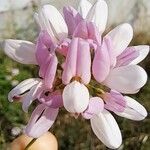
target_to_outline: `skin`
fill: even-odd
[[[56,137],[52,134],[48,132],[46,133],[35,141],[28,149],[29,150],[42,150],[40,149],[47,150],[58,150],[58,145]],[[24,134],[20,136],[13,141],[10,145],[10,150],[24,150],[25,148],[32,139],[32,138],[27,136]]]

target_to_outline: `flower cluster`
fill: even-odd
[[[134,36],[132,28],[127,22],[118,26],[104,36],[102,36],[106,26],[107,21],[108,9],[106,2],[103,0],[98,0],[92,5],[88,0],[81,0],[77,12],[73,7],[69,6],[63,8],[63,17],[54,6],[46,5],[41,8],[38,13],[35,13],[35,19],[40,28],[40,32],[35,44],[27,41],[9,39],[5,41],[5,53],[13,59],[23,64],[34,64],[39,66],[39,78],[31,78],[22,82],[9,92],[8,99],[11,101],[21,101],[23,110],[27,112],[31,103],[36,100],[39,103],[33,112],[25,131],[27,135],[37,138],[47,131],[48,131],[54,122],[58,114],[59,109],[63,107],[77,118],[80,114],[83,118],[90,119],[92,130],[100,140],[109,148],[118,148],[122,142],[122,138],[120,130],[111,112],[123,117],[134,120],[143,120],[147,115],[145,108],[135,100],[122,94],[133,94],[138,92],[145,84],[147,80],[147,75],[144,69],[137,65],[140,62],[146,57],[149,51],[149,46],[143,45],[127,47]]]

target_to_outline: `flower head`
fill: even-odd
[[[102,35],[106,27],[108,11],[107,3],[103,0],[98,0],[92,5],[88,0],[81,0],[79,4],[78,11],[70,6],[64,7],[63,10],[64,18],[54,6],[48,5],[43,6],[41,10],[35,14],[35,18],[40,27],[40,32],[36,43],[34,44],[30,42],[18,40],[6,40],[5,45],[5,52],[8,56],[17,61],[24,64],[34,64],[39,66],[39,78],[35,79],[28,79],[22,82],[9,93],[9,100],[14,101],[21,101],[24,112],[26,111],[34,99],[39,103],[32,114],[25,131],[28,135],[37,138],[47,131],[53,124],[57,116],[60,107],[64,107],[68,112],[73,113],[74,116],[81,116],[86,119],[90,119],[92,129],[98,138],[108,147],[114,149],[119,147],[122,142],[121,132],[115,119],[110,112],[113,112],[118,115],[133,120],[143,120],[147,115],[145,108],[131,97],[125,96],[122,94],[132,94],[138,92],[145,84],[147,80],[147,75],[144,69],[137,64],[143,60],[147,55],[149,51],[149,46],[143,45],[128,47],[133,37],[133,28],[127,23],[121,24],[115,28],[103,37]]]

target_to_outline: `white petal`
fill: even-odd
[[[103,112],[98,115],[93,117],[92,119],[91,117],[91,126],[93,130],[93,131],[98,138],[108,147],[112,149],[116,149],[117,148],[121,145],[122,141],[122,138],[120,130],[116,121],[112,115],[107,110],[103,110]]]
[[[89,102],[89,93],[87,87],[82,84],[76,81],[74,81],[72,82],[65,87],[63,93],[63,100],[64,106],[66,109],[68,111],[72,113],[80,113],[84,111],[87,107]]]
[[[42,30],[43,30],[47,31],[49,35],[50,35],[54,42],[57,42],[57,40],[52,29],[49,21],[44,11],[43,10],[42,8],[37,15],[37,13],[35,13],[34,17],[37,23],[41,29]]]
[[[126,23],[122,24],[118,26],[108,33],[106,36],[110,36],[108,37],[112,40],[113,46],[113,51],[115,54],[115,56],[117,56],[121,54],[127,47],[131,41],[133,37],[133,30],[130,24]]]
[[[6,40],[5,41],[4,46],[4,50],[7,55],[14,60],[20,63],[25,64],[37,64],[36,58],[35,55],[36,50],[35,46],[36,45],[28,41],[18,40],[8,39]]]
[[[130,66],[125,66],[117,68],[115,68],[111,70],[109,75],[104,82],[105,85],[112,89],[114,89],[118,91],[119,92],[123,93],[127,93],[131,94],[136,92],[134,91],[137,91],[142,87],[144,86],[147,80],[147,75],[144,69],[141,67],[137,65],[128,65]]]
[[[150,48],[148,45],[140,45],[138,46],[134,46],[135,49],[139,52],[139,56],[130,63],[131,64],[136,64],[140,63],[143,59],[146,59],[144,58],[148,55]]]
[[[9,92],[8,96],[8,100],[12,102],[13,101],[13,97],[15,96],[19,96],[19,95],[24,93],[25,92],[29,90],[35,85],[39,83],[41,79],[37,78],[29,78],[31,79],[27,79],[18,84],[18,85]]]
[[[107,3],[103,0],[98,0],[92,7],[89,11],[89,12],[86,18],[87,20],[95,23],[98,28],[101,34],[102,33],[105,31],[107,21],[108,13],[108,8]]]
[[[121,113],[117,112],[119,113],[115,112],[115,113],[120,116],[133,120],[137,120],[137,121],[145,119],[146,115],[147,117],[147,112],[146,110],[142,105],[132,98],[127,96],[125,96],[126,102],[127,107],[125,108],[124,112]]]
[[[60,40],[62,40],[62,39],[67,37],[68,35],[68,30],[67,26],[63,17],[55,7],[51,5],[44,5],[42,9],[42,11],[44,15],[49,22],[51,29],[53,32],[53,33],[56,37],[57,38]]]
[[[33,86],[32,87],[28,93],[22,98],[22,109],[26,112],[28,112],[28,109],[32,102],[36,99],[38,94],[40,94],[41,90],[42,82],[40,82],[38,83]]]
[[[80,0],[79,6],[78,7],[78,11],[84,19],[85,18],[86,18],[87,15],[89,11],[92,6],[92,4],[87,0]]]

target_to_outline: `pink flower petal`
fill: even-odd
[[[66,23],[68,27],[68,34],[71,35],[72,35],[76,27],[79,23],[80,22],[84,19],[81,17],[81,16],[73,7],[69,6],[68,7],[64,7],[63,10],[64,15]]]
[[[51,56],[52,58],[51,54],[48,54],[45,60],[46,61],[42,61],[44,62],[40,65],[39,74],[40,77],[44,78],[48,67],[50,62]]]
[[[23,93],[25,93],[29,91],[32,87],[38,84],[41,80],[40,78],[29,78],[31,79],[27,79],[18,84],[18,85],[9,92],[8,97],[9,101],[12,102],[13,102],[14,98],[21,98],[22,100]]]
[[[78,38],[73,38],[70,44],[70,47],[69,47],[65,62],[64,69],[62,76],[62,80],[64,84],[68,84],[72,78],[73,77],[76,75],[77,57],[78,47]]]
[[[38,138],[39,137],[48,131],[49,129],[53,124],[58,114],[58,109],[56,109],[50,108],[43,104],[41,104],[37,106],[33,112],[29,121],[28,125],[26,126],[25,133],[29,136],[34,138]]]
[[[66,38],[59,44],[61,45],[57,46],[56,51],[64,56],[67,56],[69,46],[71,42],[71,40],[72,39]]]
[[[113,42],[111,38],[112,37],[107,37],[109,36],[105,37],[104,36],[103,41],[105,41],[107,44],[107,48],[109,55],[110,61],[110,65],[112,69],[116,64],[116,59],[117,61],[116,56],[114,52],[113,46]]]
[[[89,104],[87,109],[82,113],[82,116],[86,119],[91,119],[94,115],[98,115],[99,113],[103,111],[104,107],[104,103],[102,99],[98,97],[94,97],[90,98]]]
[[[52,108],[58,108],[63,106],[63,102],[62,95],[60,91],[55,91],[51,93],[47,93],[49,94],[47,96],[45,92],[43,92],[39,98],[38,98],[40,102],[41,102],[46,105]]]
[[[117,58],[117,62],[115,67],[125,66],[129,64],[135,59],[139,56],[139,52],[137,51],[136,50],[134,47],[128,47],[127,49],[123,51],[124,52],[120,54]]]
[[[40,66],[44,63],[47,58],[48,54],[49,56],[50,50],[54,45],[50,36],[46,31],[41,31],[38,38],[36,48],[36,57],[37,61]]]
[[[134,46],[130,48],[134,48],[139,55],[136,59],[135,59],[129,64],[137,64],[141,62],[141,61],[145,59],[145,58],[149,53],[150,49],[149,45],[137,45],[139,46]]]
[[[84,39],[77,38],[73,38],[70,44],[70,46],[67,55],[66,60],[64,65],[64,69],[63,73],[62,78],[64,84],[68,84],[72,78],[76,76],[81,78],[83,83],[86,84],[88,84],[90,80],[91,76],[91,69],[90,71],[91,65],[91,61],[90,50],[89,43],[83,40]]]
[[[36,99],[37,99],[38,95],[41,93],[42,89],[42,82],[39,82],[39,83],[33,86],[30,90],[22,99],[22,109],[26,112],[28,112],[28,109],[31,103]]]
[[[104,95],[105,105],[105,109],[107,109],[114,112],[122,112],[124,111],[126,106],[126,102],[124,96],[118,92],[114,90],[111,90],[110,93],[105,93]]]
[[[81,39],[79,39],[78,42],[78,49],[77,60],[76,71],[76,75],[81,78],[83,83],[86,84],[88,84],[90,82],[91,76],[91,59],[90,50],[89,43]]]
[[[74,37],[79,37],[85,39],[91,39],[99,43],[101,42],[101,37],[99,33],[98,29],[95,25],[95,24],[91,22],[81,21],[76,28],[73,34]]]
[[[50,59],[50,61],[47,67],[47,68],[44,79],[45,88],[50,89],[52,88],[55,77],[56,72],[57,68],[58,61],[56,55],[52,55]]]
[[[92,72],[95,79],[100,83],[105,80],[105,79],[109,73],[110,69],[110,60],[108,52],[109,46],[107,42],[107,39],[104,39],[104,40],[101,47],[98,47],[95,53],[94,59],[93,61]]]

